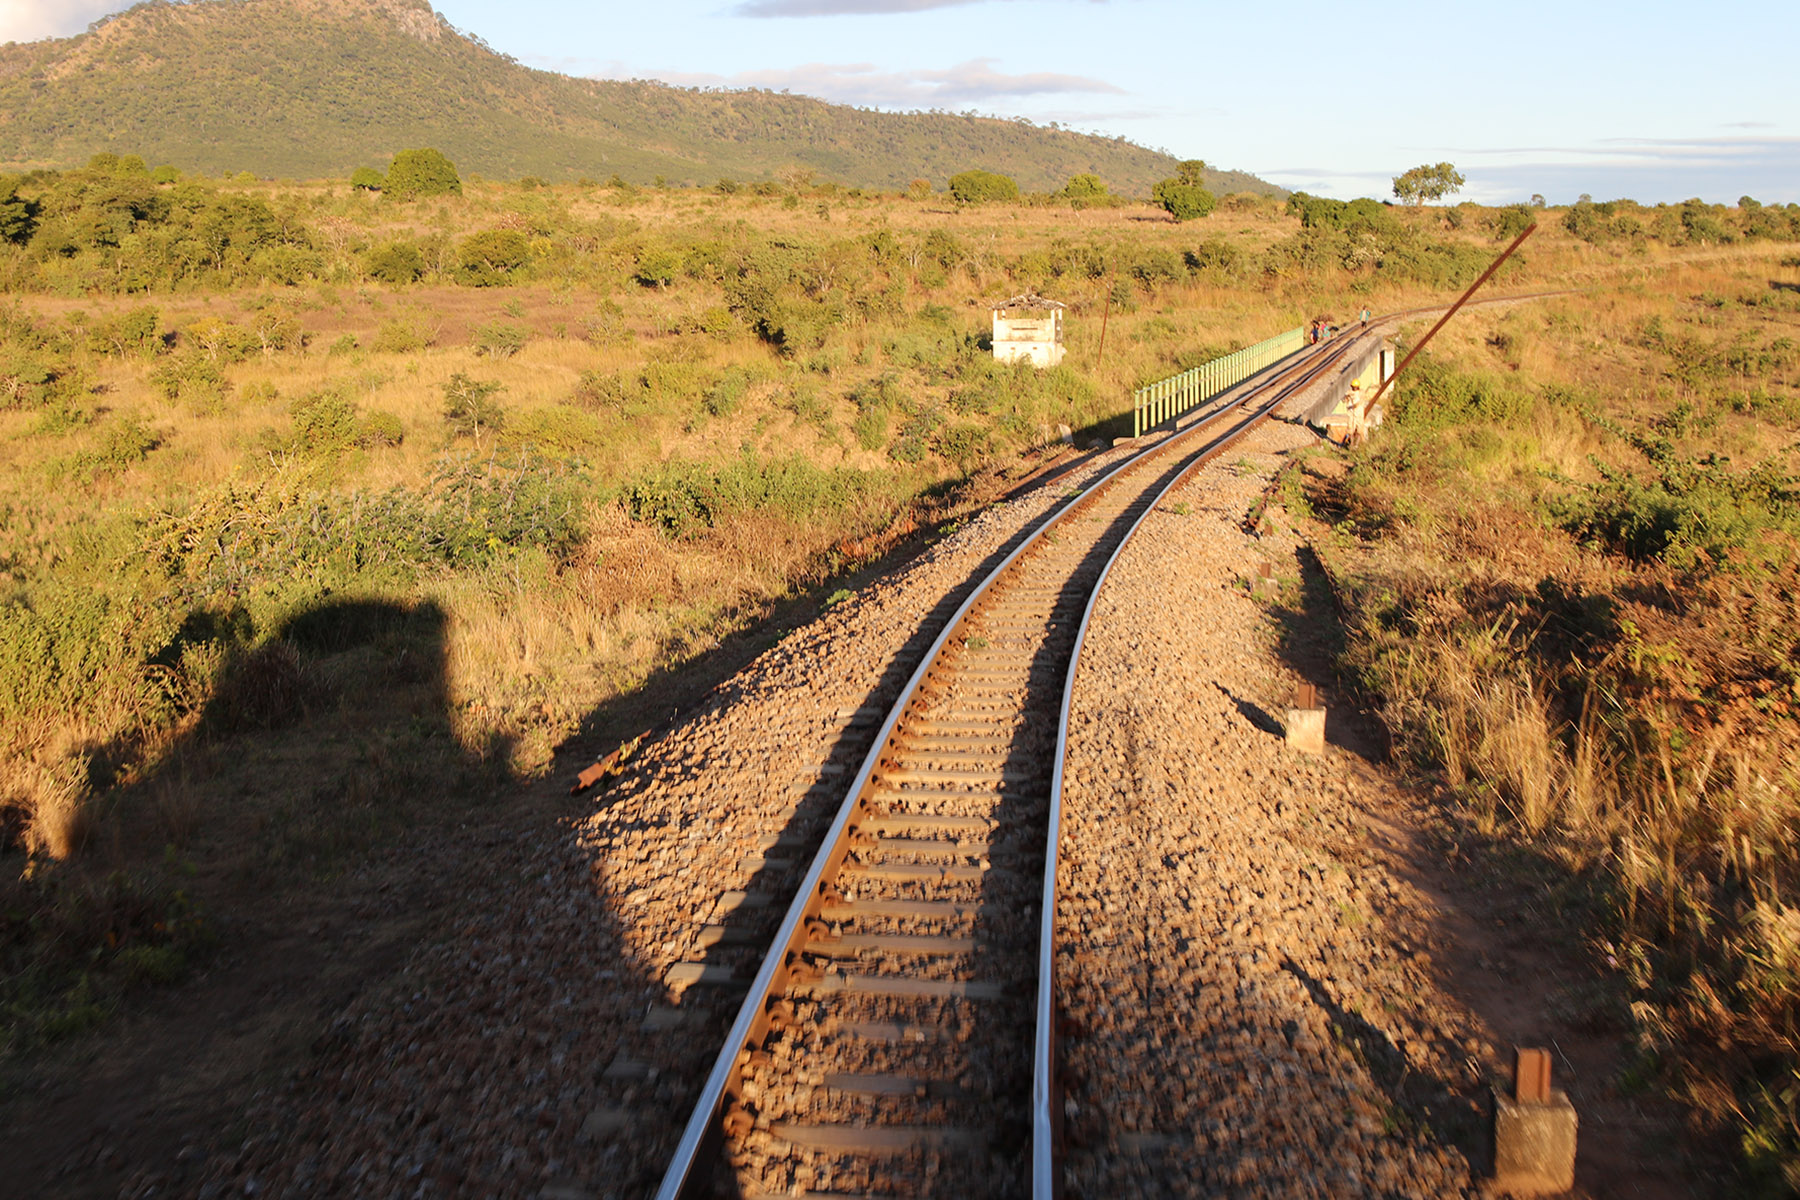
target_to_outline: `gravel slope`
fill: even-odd
[[[630,771],[595,799],[591,815],[557,829],[525,829],[490,842],[481,872],[467,881],[467,919],[449,939],[417,951],[398,988],[354,1000],[316,1048],[309,1070],[265,1089],[243,1116],[244,1138],[235,1155],[139,1176],[127,1194],[298,1195],[642,1196],[654,1188],[742,994],[736,987],[681,986],[678,964],[740,965],[747,979],[886,708],[967,589],[1032,522],[1126,455],[1114,450],[977,517],[900,571],[830,610],[764,654],[630,762]],[[707,923],[731,925],[745,944],[702,947],[698,933]]]
[[[1070,1195],[1449,1195],[1470,1191],[1469,1146],[1482,1047],[1469,1020],[1432,987],[1423,900],[1366,848],[1400,801],[1339,750],[1318,761],[1289,752],[1274,729],[1296,677],[1276,647],[1276,613],[1240,586],[1260,555],[1293,577],[1296,547],[1277,532],[1256,543],[1237,527],[1285,452],[1312,442],[1303,430],[1271,424],[1152,515],[1108,582],[1079,667],[1060,887],[1063,1003],[1074,1024],[1067,1046]],[[244,1114],[237,1153],[139,1177],[130,1194],[637,1197],[653,1190],[741,994],[732,986],[686,985],[683,964],[735,965],[747,976],[887,705],[969,583],[1034,519],[1123,455],[1116,451],[972,521],[916,561],[785,639],[639,755],[582,819],[492,839],[466,888],[467,919],[447,939],[417,951],[399,987],[353,1000],[315,1049],[309,1069],[267,1087]],[[701,944],[707,924],[728,926],[744,943]]]
[[[1279,522],[1259,540],[1240,525],[1287,452],[1313,443],[1304,429],[1274,423],[1194,478],[1149,516],[1105,584],[1077,670],[1059,875],[1059,992],[1073,1028],[1063,1047],[1069,1076],[1067,1184],[1070,1196],[1462,1195],[1472,1187],[1463,1152],[1478,1130],[1479,1038],[1466,1015],[1435,992],[1417,917],[1432,906],[1368,853],[1368,837],[1402,802],[1337,746],[1321,759],[1287,748],[1280,726],[1300,677],[1279,650],[1277,604],[1253,597],[1246,583],[1263,560],[1295,588],[1298,548]]]

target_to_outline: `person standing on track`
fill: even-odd
[[[1359,316],[1361,325],[1366,327],[1369,321],[1371,314],[1369,309],[1366,306],[1361,309]]]

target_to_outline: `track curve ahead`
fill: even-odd
[[[1191,471],[1223,452],[1343,356],[1356,339],[1346,337],[1298,352],[1216,400],[1187,426],[1139,452],[1052,514],[970,594],[928,651],[882,725],[796,894],[740,1009],[657,1193],[659,1198],[788,1195],[796,1185],[816,1194],[1050,1197],[1058,1191],[1059,1094],[1055,1076],[1054,890],[1061,773],[1074,662],[1098,585],[1144,514]]]

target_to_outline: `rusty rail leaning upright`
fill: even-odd
[[[1177,418],[1208,401],[1276,361],[1301,348],[1305,343],[1304,330],[1298,327],[1181,373],[1136,389],[1133,394],[1133,437],[1166,421]]]

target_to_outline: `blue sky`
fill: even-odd
[[[1724,0],[1713,5],[1533,0],[1478,6],[1398,0],[1376,6],[1304,1],[1277,6],[1146,0],[653,0],[630,4],[584,0],[433,0],[447,20],[529,65],[578,75],[657,79],[694,86],[762,86],[873,107],[967,109],[1111,134],[1320,194],[1387,196],[1392,176],[1420,163],[1450,160],[1468,177],[1465,198],[1504,203],[1539,193],[1563,203],[1584,192],[1603,198],[1800,201],[1800,105],[1793,83],[1800,54],[1800,18],[1788,4]],[[0,0],[0,40],[66,35],[127,4],[120,0]]]

